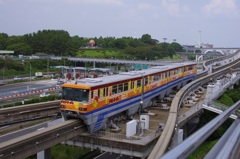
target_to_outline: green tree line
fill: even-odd
[[[10,36],[5,33],[0,33],[0,50],[13,50],[15,53],[15,55],[31,55],[40,52],[58,56],[77,56],[77,52],[82,49],[86,49],[92,48],[88,45],[90,40],[95,40],[95,48],[102,49],[115,49],[119,50],[124,54],[141,59],[146,59],[150,60],[159,59],[166,57],[172,57],[175,53],[183,50],[182,46],[178,43],[175,42],[171,43],[159,43],[159,41],[155,39],[152,39],[151,35],[147,34],[142,34],[141,38],[125,37],[120,38],[110,37],[101,37],[88,38],[80,37],[77,35],[71,37],[67,31],[61,30],[44,30],[19,36]]]

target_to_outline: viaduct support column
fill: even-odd
[[[46,149],[42,151],[37,153],[37,159],[51,159],[51,148],[47,148],[49,149]]]

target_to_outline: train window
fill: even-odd
[[[169,72],[166,72],[165,74],[166,76],[164,77],[168,78],[169,76]]]
[[[62,91],[62,98],[66,100],[71,100],[81,102],[88,102],[89,90],[82,89],[70,88],[63,88]]]
[[[165,78],[165,73],[162,73],[161,75],[161,79],[165,79],[166,77]]]
[[[123,84],[119,84],[118,87],[118,93],[122,92],[123,90]]]
[[[82,97],[80,101],[81,102],[88,102],[88,97],[89,91],[87,90],[83,90],[82,93]]]
[[[137,88],[141,87],[141,80],[137,80]]]
[[[186,72],[188,69],[186,65],[184,68],[184,72]]]
[[[189,66],[189,70],[193,70],[193,66]]]
[[[108,96],[108,87],[107,87],[103,90],[105,90],[105,96]]]
[[[154,82],[159,80],[159,75],[154,75]]]
[[[98,91],[98,98],[100,98],[100,88]]]
[[[148,85],[148,78],[145,78],[145,83],[144,84],[145,86]]]
[[[93,96],[94,90],[92,90],[91,93],[91,97],[90,97],[92,100]]]
[[[103,97],[105,97],[106,96],[105,91],[107,89],[103,88],[102,91],[103,89]]]
[[[174,75],[178,74],[178,70],[176,68],[174,71]]]
[[[127,91],[128,89],[128,83],[124,83],[124,91]]]
[[[117,92],[117,85],[113,86],[112,87],[112,94],[116,94]]]

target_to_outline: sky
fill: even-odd
[[[80,37],[85,37],[89,38],[96,37],[116,37],[114,38],[129,37],[140,38],[144,34],[149,34],[152,38],[163,42],[163,38],[167,38],[167,42],[172,43],[174,38],[179,43],[183,45],[195,45],[201,42],[212,44],[216,47],[240,47],[240,0],[0,0],[0,33],[7,33],[9,36],[14,35],[22,35],[35,32],[46,29],[61,30],[65,30],[72,36],[78,35]]]

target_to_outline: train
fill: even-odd
[[[110,76],[106,76],[99,78],[89,78],[79,79],[69,82],[67,82],[62,85],[62,98],[60,102],[60,107],[61,113],[65,120],[72,118],[77,118],[84,121],[87,126],[90,133],[94,132],[106,127],[107,123],[118,115],[124,116],[130,118],[140,110],[142,110],[149,106],[153,106],[153,101],[157,98],[162,99],[172,91],[172,89],[179,89],[196,78],[197,70],[197,64],[193,62],[186,62],[182,63],[174,63],[162,66],[154,66],[144,70],[124,72]]]

